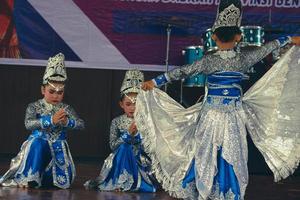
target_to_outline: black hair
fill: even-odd
[[[120,101],[122,102],[125,96],[125,94],[122,94],[120,97]]]
[[[240,35],[242,33],[239,27],[235,26],[231,27],[220,27],[216,29],[213,33],[216,34],[216,35],[221,42],[229,42],[233,41],[235,36],[238,35]]]

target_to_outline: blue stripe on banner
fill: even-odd
[[[55,31],[43,18],[27,1],[21,0],[16,0],[14,4],[14,10],[13,14],[21,50],[22,58],[39,59],[43,59],[47,60],[49,57],[54,55],[60,52],[64,53],[66,60],[73,61],[82,61],[76,54],[60,37]]]
[[[172,35],[183,36],[201,36],[207,29],[211,27],[215,19],[215,12],[167,12],[163,13],[158,11],[147,12],[116,10],[113,13],[113,30],[118,33],[141,34],[157,34],[159,35],[164,34],[169,23],[172,27]],[[255,25],[265,27],[269,32],[267,36],[267,40],[277,38],[279,33],[280,36],[287,35],[296,34],[300,32],[300,24],[296,23],[299,18],[299,14],[292,14],[286,15],[286,13],[275,13],[272,15],[271,24],[269,13],[252,12],[248,13],[244,13],[243,18],[242,25]]]
[[[213,22],[215,17],[215,13],[209,12],[197,12],[193,13],[173,12],[168,12],[164,13],[160,12],[138,12],[130,10],[132,11],[113,11],[113,28],[115,32],[122,33],[148,34],[163,34],[170,23],[172,30],[172,35],[184,36],[189,35],[201,35]]]

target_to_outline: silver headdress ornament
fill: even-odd
[[[216,19],[212,28],[213,33],[217,28],[222,27],[232,27],[237,26],[238,28],[241,24],[241,8],[236,7],[232,2],[230,5],[220,12],[220,5],[222,1],[222,0],[221,1],[219,5],[218,12],[216,18]]]
[[[47,66],[43,77],[43,84],[48,84],[50,80],[51,81],[64,82],[67,80],[67,75],[64,62],[65,57],[64,56],[62,53],[59,53],[53,57],[50,57],[48,60]]]
[[[142,82],[144,82],[144,76],[142,72],[136,69],[132,70],[130,70],[126,71],[124,79],[120,90],[121,94],[121,96],[124,95],[126,95],[134,104],[135,100],[131,98],[125,94],[132,93],[139,93],[141,88]]]

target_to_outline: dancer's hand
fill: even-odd
[[[65,126],[67,125],[68,121],[68,117],[65,115],[61,120],[62,125]]]
[[[59,110],[53,115],[52,120],[54,125],[56,125],[61,122],[65,124],[67,121],[67,114],[64,109],[60,108],[62,109]]]
[[[148,90],[152,90],[155,86],[154,82],[151,80],[147,81],[142,83],[142,87],[141,88],[146,91]]]
[[[137,131],[137,128],[135,122],[132,122],[129,128],[129,130],[128,130],[131,135],[135,135]]]
[[[291,37],[292,41],[292,45],[293,44],[300,46],[300,36],[293,36]]]

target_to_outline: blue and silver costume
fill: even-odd
[[[113,151],[104,162],[99,176],[96,180],[85,183],[85,186],[89,188],[94,188],[106,191],[112,191],[116,190],[127,191],[150,192],[155,192],[156,189],[153,183],[154,180],[150,172],[151,168],[151,163],[149,157],[145,153],[141,144],[141,135],[138,131],[133,137],[128,131],[129,127],[133,121],[133,118],[129,118],[124,114],[112,120],[110,131],[110,146]]]
[[[75,177],[75,168],[66,138],[66,131],[72,129],[84,129],[84,121],[78,117],[73,108],[66,104],[62,103],[55,105],[49,104],[43,99],[42,99],[28,105],[25,118],[25,125],[26,129],[32,131],[31,135],[28,138],[23,144],[19,153],[11,162],[10,168],[2,178],[0,181],[3,186],[8,186],[21,185],[28,186],[28,183],[34,183],[35,186],[49,186],[53,185],[62,188],[69,188]],[[63,108],[68,114],[68,121],[66,125],[59,124],[54,126],[52,119],[53,114],[61,108]]]
[[[276,181],[286,177],[292,173],[298,165],[300,158],[299,113],[299,93],[291,92],[291,87],[299,91],[299,85],[296,81],[300,78],[298,57],[300,49],[295,47],[291,50],[260,80],[244,95],[240,85],[241,81],[248,78],[245,74],[249,68],[274,50],[290,42],[290,37],[285,37],[266,44],[258,49],[253,50],[234,49],[216,52],[205,56],[199,61],[168,72],[153,79],[157,86],[162,85],[169,81],[178,80],[200,73],[207,73],[206,96],[202,102],[186,109],[176,102],[163,92],[157,89],[147,92],[141,92],[137,100],[135,119],[139,130],[143,133],[143,141],[146,151],[152,160],[153,170],[158,180],[162,183],[162,187],[175,197],[189,199],[220,199],[233,200],[244,199],[245,192],[248,181],[247,157],[248,153],[246,136],[247,134],[246,127],[254,143],[263,155],[267,163],[273,172]]]
[[[151,172],[151,161],[144,151],[143,147],[141,143],[142,139],[141,135],[139,131],[134,135],[129,132],[129,128],[132,123],[134,123],[134,119],[124,114],[112,120],[110,130],[110,147],[112,152],[104,162],[100,174],[96,180],[90,180],[85,183],[85,187],[108,191],[112,191],[116,190],[125,191],[148,192],[156,192],[155,180]],[[143,82],[144,78],[143,74],[137,70],[130,70],[126,72],[121,88],[121,95],[126,95],[134,105],[137,98],[127,96],[127,93],[139,93],[141,84]]]
[[[17,156],[11,160],[10,168],[0,180],[0,184],[3,186],[19,186],[26,187],[55,186],[61,188],[69,188],[75,177],[75,168],[67,141],[66,140],[66,131],[72,129],[84,129],[84,121],[78,117],[73,108],[70,106],[61,102],[54,105],[49,103],[45,99],[41,99],[28,105],[25,117],[25,127],[32,132],[26,141],[22,144],[21,149]],[[48,63],[43,78],[43,85],[52,84],[51,81],[62,83],[60,87],[53,86],[53,88],[56,92],[60,91],[64,88],[64,84],[67,79],[67,75],[64,62],[64,55],[61,53],[60,53],[48,59]],[[55,113],[61,109],[63,109],[67,114],[67,124],[54,124],[52,118]]]

